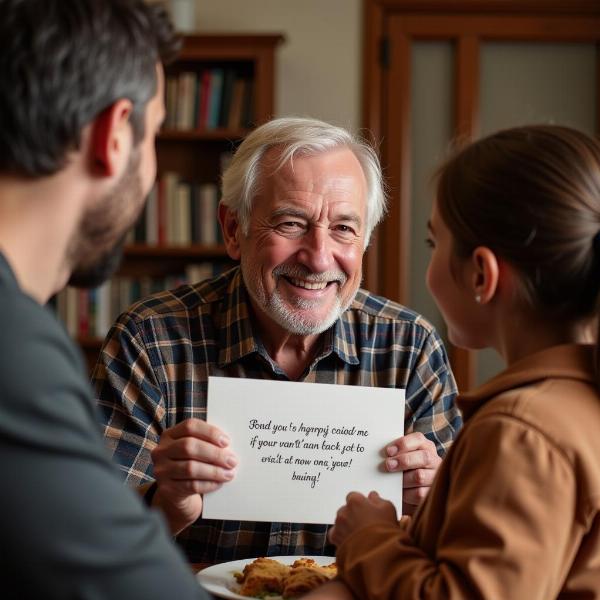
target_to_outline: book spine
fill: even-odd
[[[209,111],[211,90],[211,72],[208,68],[202,71],[201,80],[201,94],[199,108],[198,125],[200,129],[206,129],[207,127]]]
[[[207,118],[207,129],[214,129],[218,127],[219,121],[219,114],[221,106],[221,102],[224,74],[223,69],[219,68],[211,69],[211,81],[209,106]]]

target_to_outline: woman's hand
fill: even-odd
[[[396,509],[392,503],[381,498],[376,491],[371,491],[367,497],[357,492],[352,492],[346,496],[346,504],[338,510],[335,523],[329,532],[329,541],[338,546],[356,530],[380,522],[398,524]]]

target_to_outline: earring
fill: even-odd
[[[477,294],[476,296],[475,294],[475,299],[476,303],[481,304],[482,299],[481,295]]]

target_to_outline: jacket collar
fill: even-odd
[[[466,421],[489,399],[511,389],[533,384],[548,378],[574,379],[590,383],[595,386],[594,365],[594,346],[588,345],[568,344],[548,348],[519,360],[505,370],[474,390],[458,396],[456,402]]]

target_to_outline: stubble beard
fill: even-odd
[[[107,194],[97,206],[87,210],[83,216],[75,236],[70,243],[67,256],[70,264],[75,265],[69,278],[68,285],[76,287],[87,288],[97,287],[114,274],[119,267],[128,230],[135,223],[145,203],[139,171],[141,159],[139,150],[133,150],[126,170],[111,192]],[[128,203],[136,203],[135,209],[126,227],[119,227],[119,217],[123,215],[124,208]],[[104,248],[104,251],[98,252],[98,248]]]

